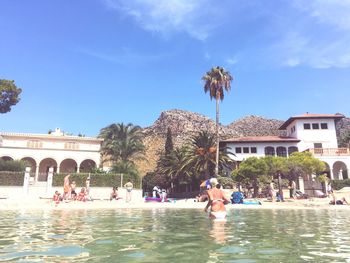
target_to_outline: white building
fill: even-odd
[[[279,129],[287,131],[287,136],[271,136],[249,137],[239,137],[221,141],[221,143],[227,146],[231,152],[236,155],[230,155],[231,158],[239,162],[249,157],[261,157],[269,155],[287,157],[292,153],[296,151],[310,151],[314,156],[322,161],[326,164],[327,171],[332,179],[344,179],[348,178],[347,168],[350,167],[350,153],[348,148],[338,148],[336,132],[336,122],[346,116],[339,114],[304,114],[289,118]]]
[[[88,172],[93,168],[100,166],[100,151],[102,139],[91,137],[67,136],[58,128],[50,134],[36,134],[14,133],[0,132],[0,158],[7,160],[26,160],[31,167],[32,175],[36,181],[46,181],[48,169],[53,166],[55,172],[59,173],[80,172]]]

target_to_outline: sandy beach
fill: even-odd
[[[0,210],[65,210],[70,209],[74,210],[81,209],[156,209],[160,208],[173,209],[199,209],[203,210],[207,202],[197,202],[193,199],[183,199],[170,202],[145,202],[144,199],[140,199],[134,200],[127,204],[124,200],[113,200],[113,201],[97,199],[98,200],[84,202],[78,201],[61,202],[56,204],[50,199],[27,198],[16,198],[0,199]],[[283,202],[272,202],[266,199],[254,199],[260,201],[262,205],[227,204],[226,209],[350,209],[350,205],[330,205],[329,202],[332,198],[311,198],[301,200],[287,199]]]

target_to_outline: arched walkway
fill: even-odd
[[[57,170],[57,163],[54,159],[50,158],[45,158],[40,162],[39,167],[38,181],[46,181],[47,179],[48,172],[50,167],[53,167],[55,173]]]
[[[12,157],[8,156],[2,156],[1,159],[5,161],[10,161],[14,160]]]
[[[333,164],[333,176],[335,180],[339,180],[346,179],[348,178],[347,167],[345,163],[341,161],[338,161]]]
[[[77,162],[75,160],[71,159],[66,159],[61,162],[59,172],[62,173],[70,173],[77,172]]]
[[[275,156],[275,151],[274,147],[267,146],[266,148],[265,146],[265,155],[268,156]]]
[[[331,178],[331,174],[330,170],[331,172],[330,167],[328,163],[323,161],[323,163],[324,163],[326,168],[324,172],[322,173],[326,173],[328,178]]]
[[[296,152],[298,152],[298,147],[294,146],[290,146],[292,147],[288,147],[288,154],[289,156],[293,153]]]
[[[87,159],[82,162],[81,161],[80,168],[80,172],[83,173],[87,173],[92,171],[92,169],[96,168],[96,164],[95,161],[94,161],[90,159]]]
[[[36,161],[31,157],[25,157],[20,160],[27,162],[25,163],[27,163],[26,166],[29,166],[31,168],[31,172],[30,172],[32,175],[33,177],[35,174],[36,168],[37,164],[36,166]]]
[[[287,151],[286,147],[280,146],[278,148],[277,146],[276,153],[277,151],[277,156],[282,157],[287,157]]]

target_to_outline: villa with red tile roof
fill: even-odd
[[[299,115],[291,117],[285,122],[282,125],[279,129],[287,131],[287,136],[271,136],[249,137],[240,137],[228,139],[220,142],[220,144],[227,146],[234,155],[229,156],[237,162],[240,162],[249,157],[278,156],[287,157],[294,152],[310,151],[314,156],[324,162],[327,168],[327,172],[331,179],[345,179],[349,178],[347,168],[350,167],[350,155],[349,148],[338,148],[336,132],[336,122],[346,116],[339,114],[308,114]]]

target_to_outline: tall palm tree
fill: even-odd
[[[106,127],[101,129],[99,137],[104,139],[102,144],[101,151],[103,155],[107,160],[112,161],[113,165],[117,164],[119,162],[125,163],[134,161],[142,158],[144,153],[145,147],[143,144],[142,139],[141,126],[136,126],[130,123],[126,125],[122,123],[117,124],[112,124]]]
[[[215,175],[218,176],[219,166],[219,101],[224,99],[224,90],[230,91],[231,87],[231,82],[233,78],[228,71],[227,71],[222,67],[216,66],[218,67],[214,67],[203,76],[202,79],[205,83],[204,88],[205,93],[209,92],[210,99],[216,98],[216,156]]]

